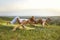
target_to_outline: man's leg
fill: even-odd
[[[21,25],[24,29],[26,27],[25,24],[21,24]]]

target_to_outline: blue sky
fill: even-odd
[[[32,16],[30,15],[37,16],[60,16],[60,0],[0,0],[0,16],[11,16],[12,15],[13,16],[19,15],[22,16],[28,16],[26,15]],[[23,14],[24,14],[25,15],[23,15]],[[9,15],[9,14],[10,14],[10,15]]]

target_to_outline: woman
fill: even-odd
[[[52,20],[49,18],[45,19],[39,18],[37,21],[37,23],[39,23],[44,27],[46,24],[48,27],[47,23]]]

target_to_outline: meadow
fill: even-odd
[[[3,21],[1,17],[0,19],[0,40],[60,40],[60,26],[58,25],[54,25],[56,24],[50,25],[50,24],[47,26],[43,27],[39,24],[36,24],[39,26],[35,26],[27,25],[27,27],[36,28],[33,30],[27,30],[25,29],[21,30],[23,29],[18,29],[18,27],[16,31],[10,31],[12,30],[14,26],[9,24],[10,25],[6,25],[6,21],[10,21],[12,19],[8,18],[2,18],[4,19]],[[5,19],[6,19],[6,20],[5,21]]]

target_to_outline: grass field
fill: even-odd
[[[42,25],[37,26],[33,27],[35,26],[27,25],[27,26],[32,28],[32,27],[36,29],[32,30],[27,30],[23,29],[25,30],[17,29],[17,30],[13,32],[14,31],[10,31],[14,28],[13,27],[12,25],[6,25],[5,23],[1,23],[3,24],[0,24],[0,40],[60,40],[60,26],[56,25],[51,25],[44,27],[40,26]],[[2,21],[3,21],[3,20],[2,19]]]
[[[60,26],[53,25],[49,25],[49,26],[43,28],[43,27],[39,26],[33,27],[36,29],[32,30],[25,30],[17,29],[17,30],[13,32],[14,31],[10,31],[13,29],[13,26],[0,25],[0,40],[60,40]],[[32,27],[34,26],[30,26],[28,27]]]

